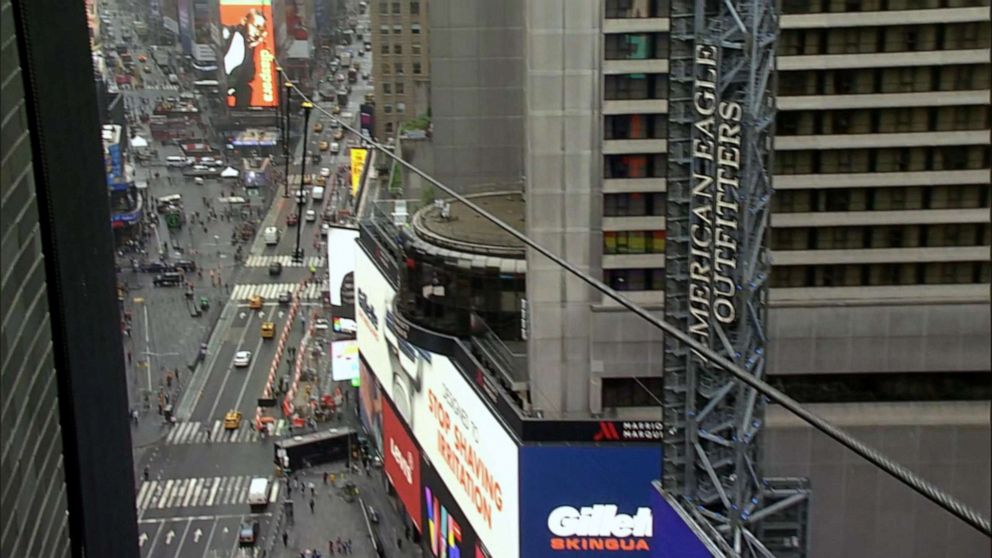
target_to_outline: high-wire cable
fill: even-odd
[[[597,279],[585,273],[493,215],[470,200],[394,154],[390,148],[364,136],[361,132],[314,102],[314,107],[349,131],[356,134],[362,141],[473,210],[498,227],[644,320],[682,342],[740,380],[791,412],[808,424],[827,435],[985,535],[992,537],[992,526],[988,518],[901,465],[805,408],[798,402],[769,384],[751,375],[745,370],[708,347],[701,344],[674,326],[651,315],[648,311],[624,297]],[[294,84],[294,88],[305,101],[310,100]]]

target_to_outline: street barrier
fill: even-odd
[[[285,350],[289,335],[291,331],[294,320],[302,301],[302,294],[306,286],[307,279],[304,279],[299,282],[294,291],[293,296],[293,300],[287,314],[287,319],[281,331],[277,344],[276,353],[271,364],[265,387],[263,393],[263,398],[271,398],[274,381]],[[263,429],[262,418],[263,411],[261,407],[256,407],[255,422],[256,431]]]

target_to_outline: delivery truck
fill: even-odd
[[[252,479],[249,486],[248,499],[249,504],[252,511],[259,511],[267,507],[270,498],[270,482],[268,478],[264,477],[257,477]]]

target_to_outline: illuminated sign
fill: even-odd
[[[559,506],[550,512],[547,522],[548,529],[554,536],[551,540],[551,549],[556,550],[590,550],[627,551],[631,550],[644,551],[650,550],[648,543],[653,534],[653,519],[650,507],[639,507],[633,515],[618,513],[619,506],[612,504],[595,504],[578,508],[570,506]]]
[[[220,13],[222,43],[221,58],[227,85],[226,99],[228,107],[237,108],[262,107],[278,107],[278,98],[271,0],[221,0]]]
[[[357,195],[364,166],[367,154],[367,149],[353,148],[350,151],[351,173],[352,196]]]

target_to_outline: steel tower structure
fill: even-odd
[[[771,264],[767,244],[770,208],[775,110],[775,50],[778,22],[773,0],[671,0],[668,166],[667,184],[666,319],[759,378],[765,376],[768,281]],[[760,473],[758,444],[763,423],[765,402],[762,396],[669,336],[665,348],[663,408],[666,431],[662,485],[709,534],[711,539],[728,554],[747,556],[805,556],[809,489],[803,479],[767,479]]]

